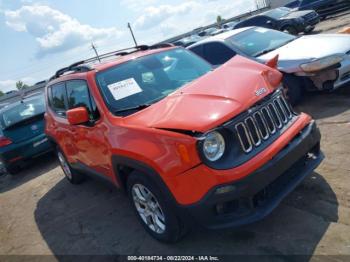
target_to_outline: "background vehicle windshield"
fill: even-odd
[[[296,39],[296,37],[282,32],[268,29],[264,28],[253,28],[242,32],[227,39],[231,42],[231,43],[238,47],[241,51],[249,56],[257,57],[265,51],[272,51]]]
[[[45,111],[45,103],[44,96],[38,96],[28,99],[26,99],[21,103],[15,106],[10,106],[7,110],[6,108],[0,113],[0,117],[1,125],[4,129],[22,121],[33,117],[44,113]]]
[[[206,62],[192,53],[182,48],[179,48],[150,55],[135,59],[97,74],[96,81],[106,101],[110,108],[114,113],[143,105],[149,105],[158,101],[170,94],[184,85],[198,78],[212,70],[212,67]]]
[[[290,9],[286,8],[277,8],[275,9],[274,9],[265,13],[265,15],[271,17],[275,19],[280,19],[280,18],[285,16],[289,14],[291,12]]]

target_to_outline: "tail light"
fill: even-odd
[[[0,139],[0,147],[2,147],[12,144],[12,142],[9,138],[1,136]]]

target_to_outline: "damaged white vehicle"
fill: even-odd
[[[212,64],[217,66],[224,63],[237,54],[254,59],[262,63],[266,63],[272,60],[278,56],[278,60],[277,65],[278,69],[284,73],[284,84],[289,97],[292,103],[297,103],[301,98],[304,91],[324,90],[331,91],[347,84],[350,85],[350,35],[342,34],[328,34],[306,35],[299,37],[282,32],[264,28],[254,27],[249,27],[230,31],[198,42],[188,48],[208,61]]]

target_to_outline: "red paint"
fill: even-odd
[[[17,161],[22,159],[24,157],[20,156],[18,156],[9,160],[10,163],[13,163]]]
[[[89,121],[89,117],[87,109],[84,107],[80,107],[72,109],[71,109],[66,112],[67,117],[68,121],[71,125],[76,125],[85,123]]]
[[[277,55],[265,63],[266,65],[272,68],[277,68],[279,58],[279,54],[277,54]]]
[[[4,147],[8,145],[12,144],[12,142],[9,138],[2,136],[0,138],[0,147]]]

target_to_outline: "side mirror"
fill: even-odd
[[[67,117],[69,124],[74,125],[84,124],[88,122],[89,122],[89,115],[87,109],[84,107],[80,107],[72,109],[71,109],[66,112]]]

